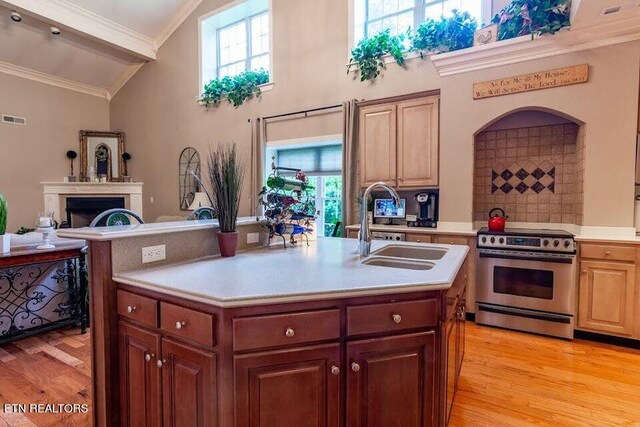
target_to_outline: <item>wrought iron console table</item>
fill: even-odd
[[[34,249],[18,249],[6,254],[0,255],[0,344],[34,334],[70,325],[80,325],[82,333],[86,332],[88,314],[87,296],[88,288],[87,283],[85,245],[84,241],[71,241],[60,244],[56,241],[56,249],[43,251]]]

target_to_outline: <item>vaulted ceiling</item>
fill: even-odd
[[[145,62],[154,60],[157,50],[202,0],[0,0],[0,71],[110,99]],[[13,10],[19,12],[23,18],[21,22],[13,22],[9,16]],[[53,35],[50,28],[53,24],[61,30],[60,35]]]

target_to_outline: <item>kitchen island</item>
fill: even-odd
[[[171,257],[173,241],[184,239],[183,233],[191,233],[189,241],[212,239],[215,222],[176,232],[170,225],[149,235],[142,226],[128,233],[103,230],[65,232],[65,236],[81,235],[90,242],[92,304],[96,315],[92,317],[94,376],[94,409],[96,425],[301,426],[418,426],[446,425],[464,350],[464,310],[467,246],[406,244],[401,246],[427,250],[427,261],[397,260],[398,247],[381,256],[388,242],[373,242],[371,258],[360,259],[354,240],[329,238],[285,249],[280,245],[242,250],[235,258],[219,258],[212,249]],[[167,264],[146,268],[130,259],[140,257],[140,245],[167,243]],[[252,227],[248,221],[242,229]]]

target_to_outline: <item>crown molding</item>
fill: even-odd
[[[447,76],[555,56],[640,40],[640,18],[634,18],[590,26],[573,27],[553,35],[540,36],[532,40],[530,36],[524,36],[512,39],[436,55],[430,57],[440,76]]]
[[[91,38],[132,54],[145,60],[155,60],[157,51],[155,41],[151,38],[73,4],[66,0],[0,0],[0,3],[8,7],[56,24],[67,28],[73,31],[87,36]]]
[[[11,75],[66,89],[110,100],[110,96],[107,90],[105,89],[90,85],[80,83],[45,73],[29,69],[0,61],[0,72]]]
[[[180,26],[193,12],[202,2],[202,0],[187,0],[185,4],[181,8],[173,17],[169,23],[161,33],[155,38],[154,44],[156,51],[165,43],[168,39]]]
[[[139,70],[144,66],[146,62],[139,63],[134,63],[129,65],[118,77],[107,90],[107,100],[110,101]]]

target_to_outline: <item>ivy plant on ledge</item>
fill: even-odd
[[[227,76],[214,79],[205,85],[204,91],[198,100],[207,107],[219,105],[225,97],[235,108],[241,105],[248,99],[254,97],[260,97],[262,92],[259,86],[269,82],[269,73],[263,69],[255,71],[253,70],[244,71],[237,75],[232,77]]]
[[[404,68],[407,52],[416,51],[423,60],[427,54],[437,54],[472,47],[474,33],[478,25],[475,19],[469,13],[453,10],[451,16],[437,20],[429,19],[419,25],[417,29],[398,36],[391,35],[389,29],[369,38],[363,38],[351,52],[351,58],[347,68],[347,74],[354,66],[359,65],[360,81],[375,80],[385,67],[385,57],[392,56],[398,65]],[[504,40],[529,34],[533,37],[544,34],[553,34],[562,29],[570,26],[570,0],[514,0],[505,7],[492,19],[492,23],[499,23],[498,40]],[[404,43],[408,38],[410,42],[408,46]]]

